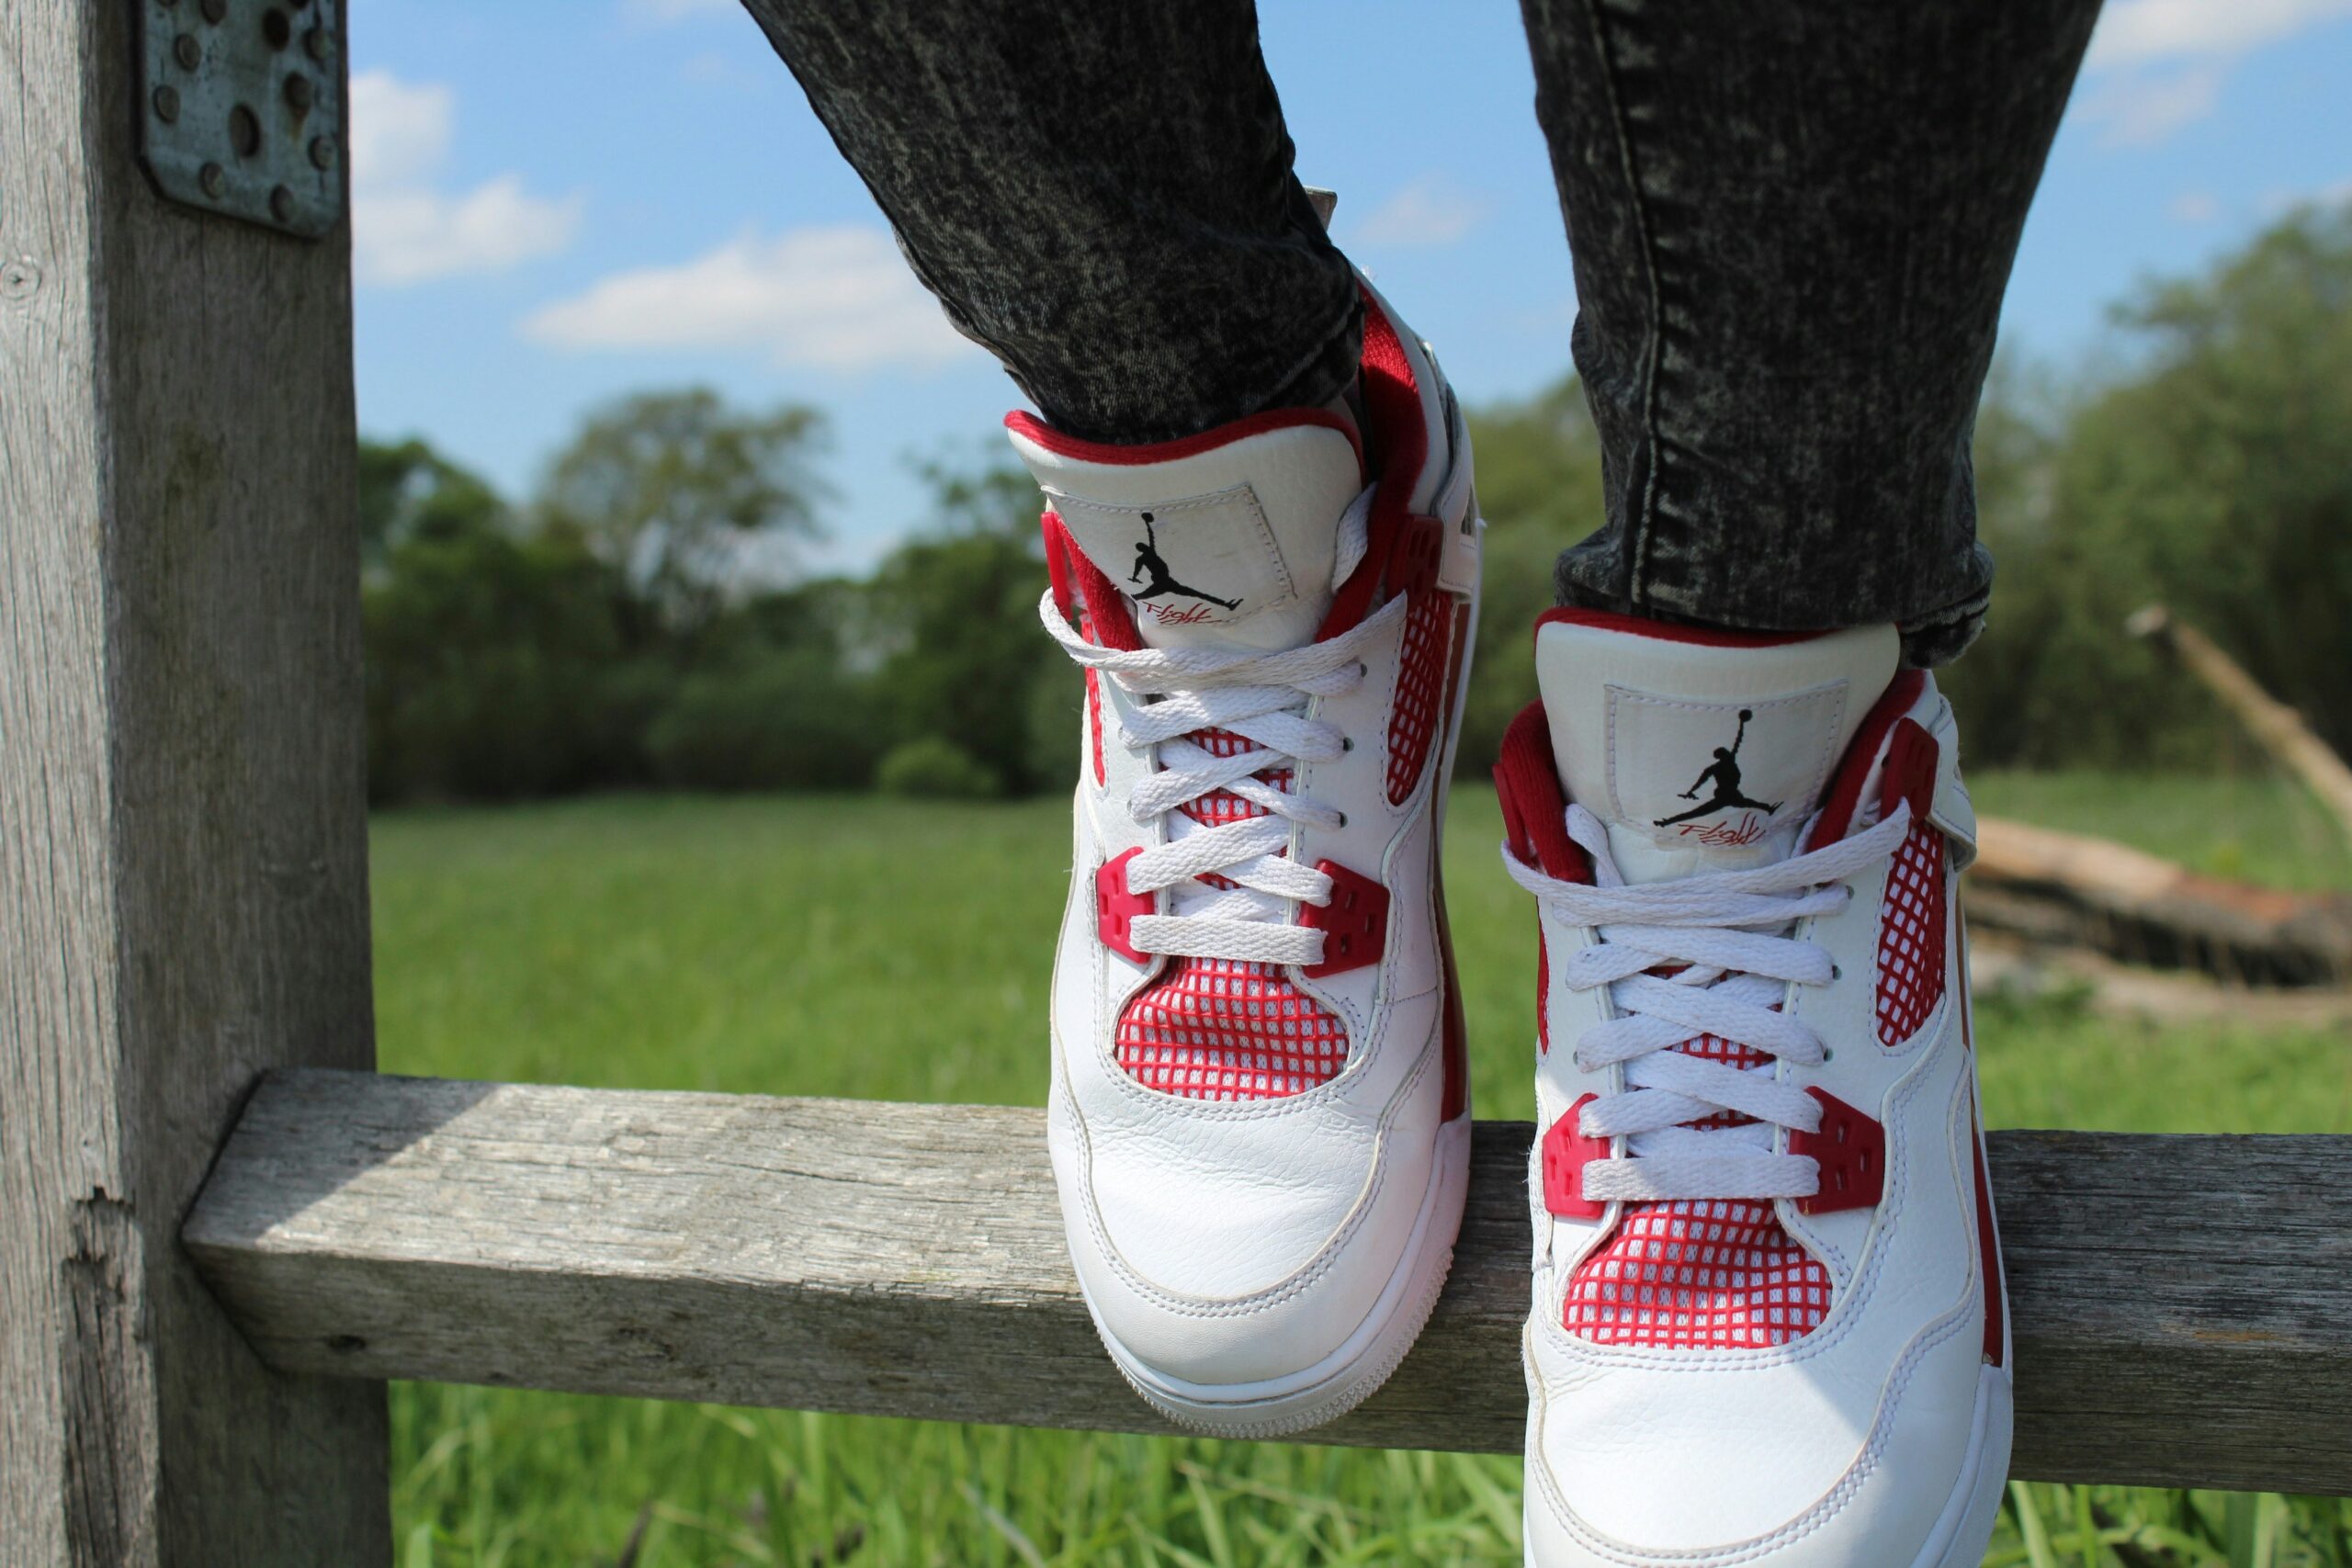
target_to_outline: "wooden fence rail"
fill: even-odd
[[[264,1360],[287,1372],[439,1380],[654,1397],[1114,1430],[1167,1430],[1122,1382],[1094,1338],[1063,1250],[1040,1113],[1023,1110],[492,1085],[298,1068],[270,1075],[247,1108],[183,1231],[198,1268]],[[2352,1139],[2016,1132],[1993,1135],[1993,1170],[2010,1269],[2018,1371],[2018,1474],[2051,1479],[2352,1493]],[[1314,1441],[1516,1452],[1523,1415],[1518,1338],[1526,1290],[1525,1123],[1479,1125],[1470,1205],[1453,1279],[1420,1343],[1385,1390]]]

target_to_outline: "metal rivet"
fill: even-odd
[[[201,10],[206,20],[209,23],[217,25],[224,19],[227,12],[227,0],[202,0]]]
[[[258,118],[247,105],[240,104],[233,107],[229,119],[229,131],[232,147],[239,157],[251,157],[259,150],[262,132]]]
[[[166,123],[175,122],[180,111],[180,98],[175,87],[164,84],[155,89],[152,96],[153,107],[157,117]]]
[[[309,150],[311,161],[317,169],[324,170],[332,167],[335,160],[335,144],[328,136],[312,139]]]
[[[193,71],[200,65],[202,61],[201,47],[192,35],[183,33],[177,36],[173,45],[175,60],[184,69]]]
[[[199,185],[208,196],[218,198],[224,194],[226,186],[225,173],[220,164],[209,163],[203,165],[199,173]]]
[[[284,96],[288,105],[298,112],[306,111],[311,107],[314,97],[314,86],[310,78],[298,74],[287,76],[284,86]]]
[[[274,217],[281,222],[289,221],[293,217],[295,206],[293,194],[287,186],[279,186],[273,189],[270,196],[270,209]]]
[[[322,28],[312,28],[306,33],[304,41],[307,51],[313,60],[324,62],[334,58],[335,44],[332,34]]]

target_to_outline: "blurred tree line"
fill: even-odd
[[[1057,784],[1077,756],[1076,694],[1068,665],[1036,626],[1034,604],[1043,579],[1033,489],[1006,472],[932,472],[936,516],[865,581],[796,572],[826,493],[813,468],[825,437],[821,418],[802,407],[746,412],[699,389],[631,396],[592,414],[529,503],[517,507],[419,442],[361,444],[361,496],[370,795],[375,800],[501,799],[602,788],[849,789],[881,782],[905,792],[985,795]]]
[[[520,797],[595,788],[850,789],[978,796],[1065,787],[1078,759],[1079,680],[1035,620],[1043,581],[1034,487],[1012,468],[930,468],[933,517],[866,578],[808,577],[798,569],[825,504],[822,417],[805,407],[747,412],[692,389],[629,397],[593,413],[529,501],[517,505],[418,442],[362,445],[361,481],[371,793],[378,801]],[[2160,598],[2207,630],[2341,749],[2352,747],[2352,207],[2292,214],[2196,279],[2151,285],[2116,312],[2113,362],[2073,386],[2004,366],[1986,393],[1973,445],[1982,529],[2000,566],[1986,636],[1946,677],[1978,764],[2211,767],[2238,748],[2233,729],[2198,689],[2120,630],[2131,610]],[[1533,696],[1528,627],[1550,600],[1551,558],[1597,523],[1599,449],[1572,377],[1532,400],[1474,414],[1481,502],[1489,525],[1478,672],[1464,718],[1463,769],[1483,774],[1510,716]]]

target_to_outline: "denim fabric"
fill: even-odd
[[[1580,310],[1570,341],[1605,454],[1605,527],[1559,558],[1555,584],[1562,601],[1767,631],[1898,622],[1914,662],[1939,664],[1963,649],[1981,623],[1993,562],[1975,539],[1970,438],[2007,281],[2025,217],[2098,9],[2097,0],[1813,0],[1801,4],[1723,0],[1523,0],[1544,127],[1570,239]]]
[[[1125,443],[1177,438],[1272,407],[1328,403],[1353,380],[1361,309],[1354,280],[1293,174],[1294,147],[1258,46],[1255,9],[1249,0],[746,0],[843,153],[871,189],[919,276],[940,297],[956,328],[994,352],[1049,423],[1074,436]]]
[[[2098,8],[2098,0],[1522,0],[1546,136],[1574,257],[1580,311],[1569,340],[1604,447],[1604,526],[1559,558],[1555,588],[1564,601],[1747,629],[1810,629],[1897,621],[1914,663],[1940,664],[1962,649],[1980,626],[1993,566],[1975,538],[1969,437],[2016,243]],[[1088,439],[1134,443],[1183,435],[1271,407],[1328,402],[1351,378],[1360,321],[1351,276],[1306,203],[1248,0],[746,0],[958,328],[994,351],[1050,423]]]

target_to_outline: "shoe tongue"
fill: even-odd
[[[1604,821],[1618,868],[1631,883],[1760,864],[1786,858],[1856,731],[1897,670],[1900,637],[1891,625],[1787,639],[1707,632],[1608,614],[1569,611],[1539,623],[1535,663],[1554,753],[1566,795]]]
[[[1253,418],[1191,440],[1125,448],[1071,440],[1023,415],[1007,420],[1013,444],[1076,546],[1127,599],[1140,637],[1153,647],[1230,647],[1272,651],[1300,647],[1313,640],[1331,604],[1340,517],[1365,484],[1355,443],[1333,414],[1296,409]]]

